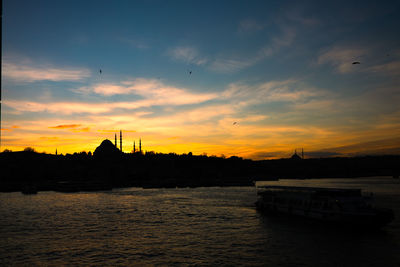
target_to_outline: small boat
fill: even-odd
[[[394,219],[394,213],[391,209],[377,208],[372,206],[373,197],[372,193],[368,195],[363,195],[360,189],[349,189],[329,188],[307,187],[285,186],[264,186],[258,188],[257,193],[259,198],[255,206],[260,210],[269,213],[280,213],[304,217],[313,219],[342,226],[348,226],[356,228],[380,228],[389,223]]]

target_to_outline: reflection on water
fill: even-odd
[[[282,217],[266,217],[258,213],[253,206],[256,199],[255,187],[234,187],[220,188],[173,189],[146,189],[133,188],[114,190],[109,192],[73,193],[40,192],[36,195],[23,195],[19,193],[0,193],[0,265],[58,265],[62,264],[75,265],[107,265],[160,264],[164,265],[185,264],[211,265],[292,266],[399,266],[400,223],[398,218],[382,231],[370,233],[351,233],[328,228],[305,220],[295,220]],[[400,214],[400,185],[398,180],[386,178],[369,178],[363,179],[285,180],[273,183],[296,185],[304,185],[361,188],[368,191],[374,192],[379,204],[393,208],[396,214]]]

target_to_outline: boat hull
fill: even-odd
[[[301,209],[289,206],[276,205],[269,203],[265,203],[259,200],[256,204],[257,209],[262,212],[269,215],[275,215],[280,214],[287,215],[294,218],[299,217],[308,219],[331,225],[354,228],[365,229],[369,229],[373,228],[377,229],[381,228],[391,222],[394,218],[394,214],[392,210],[388,209],[379,209],[375,208],[365,212],[352,213],[348,212],[337,212],[308,209]]]

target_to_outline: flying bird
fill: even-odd
[[[360,64],[360,62],[356,61],[352,63],[353,65],[356,64]]]
[[[102,74],[102,70],[100,68],[99,73]]]
[[[192,73],[192,71],[190,70],[188,70],[190,76]]]
[[[236,125],[237,123],[238,122],[233,122],[233,125]]]

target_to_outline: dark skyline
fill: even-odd
[[[198,2],[166,1],[40,1],[4,0],[3,5],[2,106],[2,149],[17,151],[31,145],[41,152],[54,153],[55,149],[64,154],[82,151],[93,151],[103,139],[110,138],[122,128],[124,133],[123,151],[131,151],[133,141],[143,137],[148,151],[235,156],[254,159],[290,157],[294,148],[304,147],[305,151],[316,156],[336,155],[340,156],[400,154],[399,87],[400,68],[399,1],[328,2],[310,1],[299,3],[288,1],[271,2],[267,1],[202,1]]]

